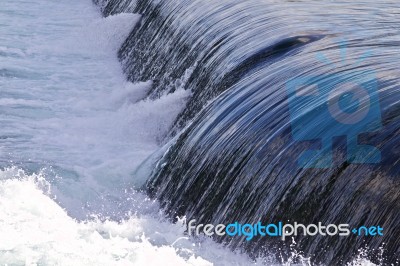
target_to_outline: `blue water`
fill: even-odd
[[[306,29],[322,21],[308,15],[313,10],[296,3],[300,9],[291,19],[280,6],[258,2],[250,7],[230,5],[227,12],[223,3],[194,1],[188,5],[180,6],[183,2],[162,2],[164,10],[180,10],[181,16],[171,17],[172,34],[139,31],[131,33],[142,17],[131,12],[103,18],[90,0],[30,1],[16,0],[0,4],[0,168],[0,264],[13,265],[268,265],[301,263],[308,266],[309,260],[292,248],[288,258],[277,260],[269,257],[269,251],[255,261],[244,254],[238,254],[208,238],[190,238],[185,234],[184,219],[173,225],[165,216],[158,203],[139,191],[145,184],[154,166],[152,159],[160,157],[170,147],[172,135],[177,134],[203,107],[224,89],[213,91],[220,86],[226,89],[239,80],[233,79],[223,85],[224,74],[233,73],[236,79],[251,73],[261,83],[274,79],[262,70],[245,66],[243,71],[235,71],[237,65],[268,45],[299,30],[296,26],[300,21],[308,21]],[[240,90],[240,85],[257,90],[255,80],[247,79],[235,87],[232,95],[227,93],[207,109],[194,124],[194,138],[206,132],[202,126],[211,122],[231,121],[243,111]],[[215,142],[206,135],[203,143],[234,148],[226,134],[244,129],[239,125],[228,131],[221,127],[223,138]],[[226,44],[221,51],[205,56],[202,51],[213,48],[230,33],[236,45]],[[372,265],[366,258],[367,252],[359,251],[352,265]],[[286,71],[287,64],[292,66],[297,60],[272,67],[273,72]],[[340,17],[340,5],[332,4],[332,13],[326,8],[331,17]],[[249,11],[253,12],[253,25],[235,28],[248,20]],[[136,0],[122,6],[126,12],[135,10]],[[266,23],[271,27],[261,35],[253,34]],[[206,169],[204,157],[193,157],[202,169]],[[174,43],[174,37],[192,44],[199,49],[191,49],[179,41]],[[136,60],[134,50],[136,44],[144,50]],[[361,20],[357,29],[370,25],[372,20]],[[332,30],[332,25],[328,21],[321,24],[324,31]],[[225,118],[213,119],[219,114],[219,110],[228,110]],[[266,6],[272,7],[271,18],[265,19]],[[395,75],[393,64],[389,64],[385,70]],[[210,149],[208,159],[221,152]],[[352,10],[366,18],[370,15],[360,10]],[[383,56],[388,56],[395,51],[388,48]],[[325,36],[326,32],[317,31],[314,36]],[[143,15],[144,22],[149,22],[153,18]],[[263,38],[272,38],[265,42],[254,42]],[[208,59],[205,65],[199,63],[203,57]],[[163,39],[164,35],[172,37],[166,43]],[[240,110],[229,115],[232,107]],[[253,105],[250,97],[244,104]],[[175,53],[170,51],[177,47],[182,49]],[[177,200],[173,204],[188,206]],[[320,4],[315,4],[314,9],[321,9]],[[199,12],[189,12],[195,6]],[[208,11],[210,18],[202,19]],[[176,120],[184,121],[177,127]],[[206,42],[195,39],[202,36]],[[220,27],[218,23],[225,23],[226,27]],[[388,26],[389,33],[396,30]],[[116,59],[119,53],[122,63]],[[156,26],[164,23],[149,23]],[[179,172],[188,170],[175,168]],[[186,177],[183,172],[178,178]],[[389,14],[396,15],[396,9]]]
[[[118,53],[129,80],[154,80],[154,85],[150,92],[150,98],[180,88],[180,82],[175,82],[190,68],[192,73],[184,88],[193,92],[183,112],[179,115],[172,134],[187,126],[184,131],[158,164],[147,187],[150,194],[160,202],[172,219],[177,215],[186,215],[201,223],[262,222],[281,221],[340,223],[345,221],[353,226],[381,224],[387,231],[383,237],[367,238],[355,238],[297,237],[295,248],[301,250],[316,263],[337,264],[352,260],[362,248],[367,248],[374,262],[389,263],[398,262],[399,240],[400,219],[398,186],[400,173],[399,144],[400,107],[398,71],[400,34],[398,29],[400,9],[398,1],[279,1],[257,0],[252,1],[226,0],[161,1],[153,0],[98,0],[105,15],[127,12],[136,12],[144,14],[139,28],[128,37]],[[226,237],[214,237],[232,248],[241,248],[253,255],[261,253],[290,253],[291,243],[262,237],[249,241],[243,236],[234,238]],[[349,101],[343,113],[340,108],[347,102],[337,98],[337,91],[346,88],[366,88],[357,101]],[[310,92],[316,84],[320,95],[313,94],[307,99],[293,97],[295,88],[303,93]],[[359,115],[368,110],[359,122],[355,110],[357,105],[361,106]]]

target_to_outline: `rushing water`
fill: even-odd
[[[174,124],[172,135],[181,128],[187,127],[157,165],[148,184],[149,193],[160,201],[172,218],[180,214],[197,219],[199,223],[229,223],[235,221],[246,223],[288,221],[305,223],[348,223],[354,226],[381,224],[386,230],[385,236],[376,238],[296,237],[296,248],[303,251],[316,263],[339,264],[352,260],[363,246],[369,249],[369,255],[374,261],[384,263],[398,263],[400,226],[399,185],[400,168],[399,123],[400,114],[399,79],[400,7],[398,1],[304,1],[174,0],[168,1],[146,0],[108,0],[98,2],[105,15],[130,12],[143,14],[140,25],[132,32],[118,52],[129,80],[154,80],[149,99],[184,88],[192,93],[187,105]],[[371,101],[368,96],[353,102],[350,107],[363,106],[368,102],[374,104],[376,111],[366,116],[374,120],[361,122],[350,127],[328,119],[325,109],[328,102],[319,98],[305,102],[291,101],[287,85],[307,78],[323,86],[325,95],[345,81],[370,88]],[[243,237],[229,238],[215,238],[231,247],[246,249],[251,255],[286,252],[291,245],[278,240],[261,238],[248,242]],[[304,106],[311,115],[303,115]]]
[[[220,222],[239,217],[250,222],[255,215],[235,206],[230,213],[220,208],[234,206],[243,195],[239,193],[247,183],[252,186],[263,183],[261,195],[278,195],[285,187],[272,184],[278,176],[298,187],[299,191],[287,190],[286,200],[309,206],[309,201],[295,195],[307,194],[299,184],[306,182],[298,175],[298,180],[276,169],[270,182],[265,180],[273,157],[287,159],[268,152],[270,148],[285,151],[287,147],[278,146],[286,139],[280,124],[283,120],[281,85],[286,75],[299,75],[314,64],[311,54],[319,50],[328,50],[329,57],[336,61],[335,46],[327,36],[339,35],[343,31],[333,30],[334,18],[347,25],[344,31],[354,50],[353,56],[362,54],[363,46],[372,46],[384,37],[371,64],[382,73],[381,81],[385,84],[383,106],[388,127],[383,137],[394,154],[398,149],[394,135],[398,111],[397,98],[393,96],[396,88],[397,29],[393,26],[399,13],[393,3],[381,4],[379,11],[367,5],[357,8],[331,3],[329,7],[315,2],[311,5],[293,2],[254,1],[250,4],[239,1],[181,1],[114,0],[97,1],[105,15],[114,14],[103,19],[89,0],[14,0],[0,4],[0,194],[0,264],[13,265],[232,265],[309,263],[308,259],[298,252],[297,247],[329,265],[336,251],[332,248],[325,257],[315,246],[323,245],[319,239],[304,246],[289,245],[289,250],[281,253],[271,248],[258,253],[257,246],[248,249],[254,260],[245,255],[234,252],[208,238],[189,239],[180,219],[175,225],[166,219],[158,204],[136,189],[146,185],[173,217],[177,214]],[[380,222],[379,215],[391,218],[384,224],[396,233],[398,212],[398,161],[394,160],[381,168],[380,180],[365,178],[368,184],[354,183],[359,189],[349,212],[359,207],[360,199],[371,211],[365,219]],[[359,245],[342,246],[351,251],[340,253],[354,265],[371,264],[366,258],[374,252],[358,250]],[[325,205],[344,194],[337,194],[347,183],[342,180],[328,198],[313,198],[313,202],[323,200]],[[382,258],[393,261],[397,249],[395,237],[385,252]],[[262,197],[248,205],[263,207],[262,216],[273,203]],[[241,169],[254,178],[254,182],[234,182]],[[313,184],[316,191],[333,181],[317,179]],[[236,168],[239,160],[252,158],[254,164]],[[275,140],[255,151],[265,136]],[[221,178],[227,183],[222,190],[211,181]],[[199,113],[208,102],[210,106],[190,125],[189,121]],[[350,34],[364,28],[369,28],[358,39]],[[364,167],[346,170],[366,174]],[[326,14],[310,16],[315,10],[325,10]],[[254,114],[266,114],[258,122],[253,119]],[[166,164],[155,165],[163,153]],[[229,246],[241,248],[241,238]],[[328,211],[324,219],[329,220],[336,214]],[[370,246],[380,248],[380,241],[375,241]],[[177,134],[185,125],[189,125],[182,135]],[[283,204],[280,209],[296,213]],[[316,71],[327,73],[327,69],[315,67]],[[223,164],[235,170],[228,174]],[[261,106],[255,103],[263,100],[269,103]],[[384,208],[379,208],[382,201],[388,202]],[[354,195],[350,185],[347,196]],[[229,191],[227,198],[217,196]],[[251,154],[246,153],[238,148],[246,148]],[[122,59],[122,69],[116,54]],[[354,220],[361,216],[355,211]],[[147,183],[151,172],[154,178]],[[357,20],[348,19],[356,14]],[[276,129],[279,134],[269,134]],[[315,30],[316,23],[322,27]]]
[[[208,239],[192,241],[186,238],[183,226],[165,221],[157,204],[131,188],[140,186],[146,181],[132,172],[145,158],[158,149],[177,115],[182,109],[188,94],[183,90],[152,100],[142,100],[151,86],[151,81],[134,84],[126,81],[117,58],[117,50],[141,17],[134,14],[125,14],[103,19],[97,9],[90,1],[76,0],[49,1],[45,0],[25,1],[18,0],[0,3],[0,161],[2,169],[0,173],[0,265],[209,265],[218,261],[220,265],[248,264],[252,262],[244,255],[237,255]]]

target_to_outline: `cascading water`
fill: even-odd
[[[399,9],[394,2],[351,5],[347,3],[254,1],[146,0],[94,0],[107,18],[101,18],[89,1],[74,0],[46,1],[27,1],[17,0],[0,5],[0,183],[0,263],[10,265],[239,265],[310,263],[304,254],[315,262],[330,265],[352,260],[351,265],[371,264],[367,256],[379,263],[397,262],[399,229],[398,154],[399,109],[397,91],[399,73],[397,69],[399,36],[397,28]],[[383,163],[378,165],[350,165],[343,162],[344,141],[337,143],[335,168],[300,170],[295,163],[300,152],[309,146],[295,143],[290,136],[290,123],[285,84],[287,80],[310,73],[321,75],[340,73],[357,77],[371,68],[378,74],[383,129],[362,138],[382,149]],[[247,244],[242,238],[216,239],[229,245],[229,249],[207,238],[190,238],[181,223],[173,224],[165,219],[158,203],[136,189],[144,188],[161,202],[171,218],[184,215],[202,222],[254,222],[259,220],[290,219],[305,222],[379,223],[387,229],[384,237],[359,239],[297,238],[289,244],[258,238]],[[347,60],[354,60],[357,65],[342,60],[336,38],[347,39]],[[129,81],[126,81],[116,57],[117,52]],[[364,57],[365,50],[371,50],[372,54],[360,63],[355,59]],[[237,247],[239,251],[246,250],[251,257],[229,250]],[[319,117],[309,132],[322,125]],[[374,248],[384,253],[376,260]]]
[[[153,99],[183,87],[192,93],[185,109],[180,114],[171,133],[188,126],[157,165],[147,186],[151,195],[157,198],[172,217],[183,215],[197,219],[199,223],[229,223],[235,221],[250,223],[274,221],[293,221],[305,223],[348,223],[354,226],[366,224],[380,224],[386,229],[383,237],[296,237],[296,248],[301,250],[315,262],[332,265],[346,262],[355,257],[360,248],[368,248],[371,259],[378,261],[376,255],[384,249],[381,263],[397,263],[399,254],[400,214],[399,174],[400,170],[399,144],[400,122],[399,81],[400,73],[398,69],[400,35],[398,30],[400,7],[396,1],[359,1],[334,3],[330,1],[289,2],[267,1],[203,1],[110,0],[97,2],[106,16],[123,12],[140,13],[142,17],[140,24],[130,35],[118,52],[129,80],[153,80],[154,84],[147,97]],[[294,141],[292,129],[298,106],[289,104],[288,83],[312,75],[317,82],[330,89],[339,86],[342,79],[376,88],[373,96],[379,99],[379,120],[367,130],[360,126],[354,126],[349,132],[326,121],[322,110],[324,103],[313,101],[307,102],[314,113],[311,121],[298,137],[304,142]],[[286,250],[290,245],[279,240],[260,238],[247,243],[243,237],[231,238],[215,238],[233,248],[241,247],[255,256],[266,252]],[[318,162],[318,157],[327,152],[333,151],[331,167],[300,168],[297,159],[308,149],[321,150],[303,158],[302,164],[323,165],[330,161]],[[365,146],[350,146],[349,136],[359,144],[370,144],[380,149],[381,159]],[[317,136],[326,131],[330,138],[322,141],[309,136]],[[364,149],[361,156],[352,157],[353,149]],[[358,164],[366,158],[380,163]],[[351,131],[361,135],[346,136]],[[368,80],[371,71],[376,75]],[[366,104],[364,97],[359,104]]]

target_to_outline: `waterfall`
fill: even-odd
[[[295,237],[296,247],[315,262],[330,265],[351,261],[361,248],[369,248],[371,260],[376,260],[383,247],[383,263],[395,263],[400,250],[400,223],[400,178],[400,134],[399,59],[400,34],[394,26],[399,23],[399,7],[394,1],[380,2],[334,3],[329,1],[309,2],[248,1],[176,0],[167,1],[147,0],[109,0],[95,2],[100,5],[105,17],[123,12],[142,14],[141,22],[119,49],[119,57],[129,80],[142,81],[153,80],[153,85],[146,97],[153,99],[182,88],[191,92],[190,99],[170,130],[170,135],[178,134],[175,142],[159,160],[146,186],[148,193],[159,200],[171,218],[184,215],[201,223],[229,223],[235,221],[246,223],[281,221],[333,224],[347,223],[354,227],[364,225],[379,225],[386,229],[383,237],[307,237],[300,235]],[[351,124],[327,118],[339,114],[329,107],[329,92],[347,82],[367,88],[368,93],[349,105],[349,109],[368,105],[370,108],[365,119]],[[233,249],[240,248],[255,256],[273,250],[289,255],[292,239],[257,238],[250,242],[243,237],[226,237],[214,239],[224,243]],[[293,84],[302,85],[302,95],[313,95],[310,81],[324,88],[320,93],[327,96],[298,102],[291,92]]]

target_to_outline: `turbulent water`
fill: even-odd
[[[252,263],[246,255],[237,255],[208,239],[192,241],[187,238],[181,224],[172,224],[164,219],[157,204],[132,188],[141,186],[145,182],[144,177],[134,173],[137,166],[148,156],[160,148],[161,142],[178,114],[182,109],[189,94],[183,90],[152,100],[142,100],[151,86],[151,81],[134,84],[126,81],[117,58],[117,50],[141,17],[134,14],[123,14],[103,19],[98,10],[90,1],[74,0],[48,1],[44,0],[30,1],[19,0],[0,3],[0,161],[2,169],[0,173],[0,265],[210,265],[214,263],[223,265],[246,264]]]

